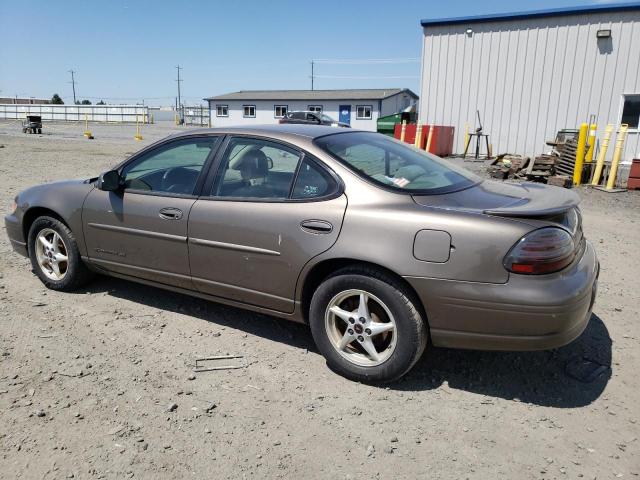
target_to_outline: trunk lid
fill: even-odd
[[[498,182],[486,180],[470,188],[456,192],[437,195],[416,195],[412,197],[417,204],[430,207],[509,217],[531,218],[551,216],[563,213],[578,205],[580,198],[575,192],[563,188],[541,184],[528,182],[516,184]]]

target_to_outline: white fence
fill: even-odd
[[[64,105],[42,104],[0,104],[0,119],[25,119],[27,115],[40,115],[43,120],[54,121],[82,121],[86,120],[96,122],[136,122],[137,118],[140,122],[149,123],[149,110],[147,106],[135,105]]]

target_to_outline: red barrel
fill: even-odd
[[[433,125],[432,139],[429,152],[442,157],[452,155],[453,149],[454,134],[455,130],[453,126]],[[411,144],[415,144],[416,133],[418,126],[415,124],[407,124],[405,131],[405,142]],[[420,148],[425,150],[431,125],[425,124],[418,127],[422,129],[421,141]],[[400,140],[402,124],[396,124],[394,130],[394,137]]]

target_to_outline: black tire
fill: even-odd
[[[366,383],[379,383],[393,381],[405,375],[421,357],[427,345],[428,335],[426,323],[417,300],[411,292],[394,277],[374,268],[360,267],[343,269],[326,279],[318,288],[312,298],[309,317],[312,334],[316,345],[325,358],[329,367],[337,373],[349,379]],[[354,289],[362,290],[376,297],[385,303],[395,319],[397,336],[396,347],[388,358],[379,365],[363,366],[353,363],[342,356],[333,345],[325,326],[325,312],[332,299],[341,292]]]
[[[82,260],[79,251],[74,235],[71,231],[65,224],[54,218],[46,216],[43,216],[36,219],[31,226],[28,235],[28,245],[29,255],[33,270],[45,286],[53,290],[62,291],[72,291],[77,289],[86,284],[93,276],[92,272],[88,269]],[[65,245],[67,254],[66,271],[63,278],[58,281],[47,276],[38,262],[36,251],[36,246],[37,236],[44,229],[50,229],[58,233]]]

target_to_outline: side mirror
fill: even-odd
[[[104,173],[100,175],[97,181],[97,188],[104,191],[116,191],[120,189],[120,176],[117,170],[112,170]]]

